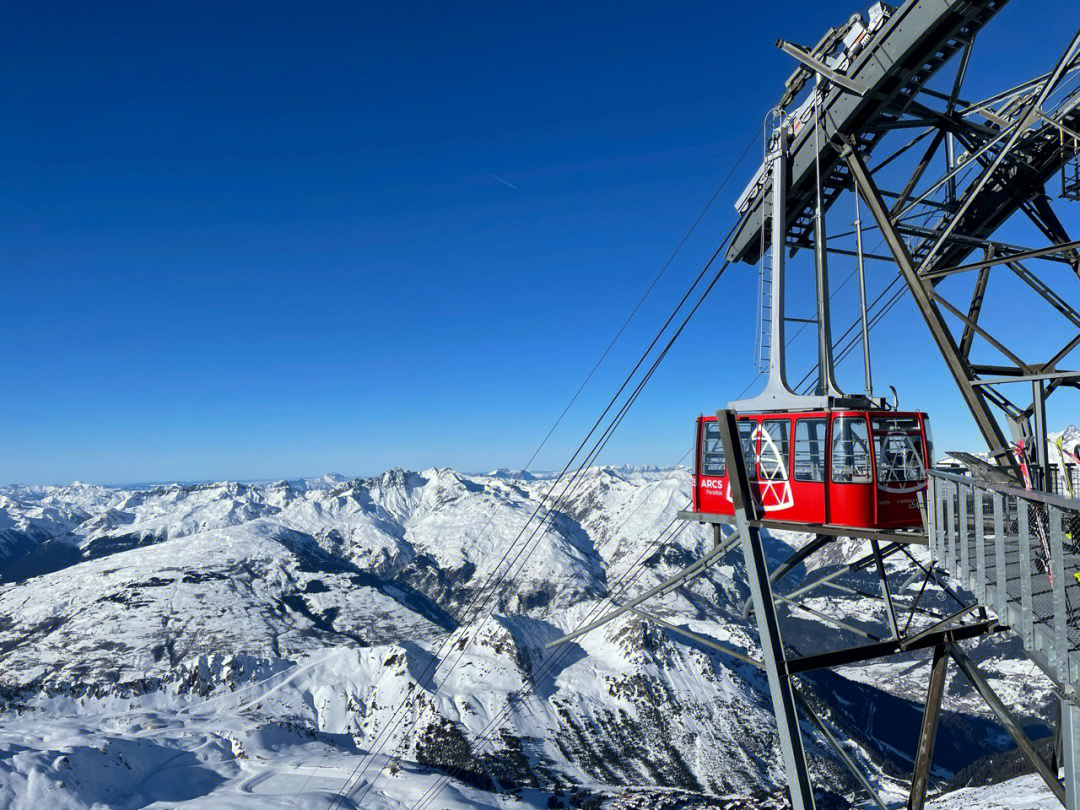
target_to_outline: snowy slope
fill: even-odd
[[[153,800],[186,806],[287,806],[287,790],[302,792],[304,806],[321,807],[370,750],[383,757],[363,775],[367,786],[395,754],[403,759],[380,776],[364,806],[394,806],[419,798],[434,769],[452,769],[457,779],[448,790],[466,804],[499,805],[491,789],[637,786],[764,797],[779,790],[782,779],[766,685],[758,670],[629,614],[553,654],[544,644],[612,607],[608,592],[640,593],[700,556],[712,542],[706,528],[672,522],[688,501],[689,473],[686,469],[598,468],[586,471],[565,493],[551,478],[393,470],[369,479],[322,478],[255,485],[224,482],[124,490],[78,484],[62,488],[6,487],[0,497],[0,536],[11,551],[0,563],[0,748],[0,807],[51,795],[59,806],[141,806]],[[900,771],[925,682],[917,675],[923,659],[914,655],[833,680],[809,679],[807,696],[853,741],[852,753],[875,772],[883,790],[901,795],[890,774]],[[649,611],[698,634],[756,655],[756,633],[742,611],[747,594],[737,551],[700,580],[650,604]],[[974,650],[1002,692],[1019,699],[1022,716],[1038,718],[1048,699],[1006,639]],[[955,768],[1009,743],[981,720],[970,737],[956,714],[946,718],[938,748],[940,760]],[[786,640],[795,648],[856,642],[812,617],[784,614]],[[841,612],[880,632],[884,618],[873,599],[831,592],[812,603],[823,612]],[[850,782],[820,738],[809,736],[810,754],[817,781],[846,796]],[[969,692],[952,683],[946,705],[958,714],[979,711]],[[126,792],[96,775],[106,766],[133,770]],[[769,538],[768,554],[779,561],[806,537]],[[479,596],[491,618],[472,626],[470,604]],[[826,563],[859,551],[847,543]],[[786,581],[793,585],[810,570],[800,565]],[[559,504],[549,513],[542,501],[550,491]],[[187,774],[173,786],[161,773]]]

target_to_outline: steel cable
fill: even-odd
[[[639,369],[643,363],[683,306],[717,257],[721,249],[717,249],[706,265],[702,269],[698,276],[673,311],[650,344],[619,389],[606,408],[573,455],[570,461],[563,469],[556,480],[548,489],[540,503],[526,522],[522,529],[515,538],[493,570],[488,582],[491,582],[491,577],[495,575],[501,567],[506,558],[530,524],[543,507],[552,492],[575,461],[583,448],[612,407]],[[360,774],[361,779],[375,757],[381,752],[381,748],[400,724],[401,718],[393,719],[396,716],[400,714],[400,710],[404,708],[409,701],[407,699],[401,703],[392,716],[392,720],[377,736],[376,741],[377,751],[373,752],[368,755],[368,762],[364,765],[363,770]],[[738,165],[748,152],[756,139],[756,134],[739,160],[732,168],[710,200],[705,209],[699,216],[678,247],[675,252],[653,282],[646,294],[654,287],[660,276],[666,268],[682,246],[686,241],[693,230],[717,197],[724,186],[733,174]],[[519,551],[518,554],[503,573],[498,578],[495,584],[484,598],[478,610],[473,612],[471,616],[463,625],[468,629],[479,614],[480,610],[486,607],[492,596],[505,579],[506,575],[523,552]],[[430,674],[433,676],[441,663],[440,655],[445,645],[449,641],[453,634],[449,634],[444,640],[436,655],[429,664],[429,669],[434,663],[434,670]],[[671,341],[663,351],[657,361],[650,370],[645,379],[646,382],[651,376],[659,362],[666,354],[668,349],[670,349]],[[598,449],[602,449],[613,430],[613,426],[609,426],[609,429],[602,435]],[[622,418],[625,414],[626,407],[624,405],[624,409],[620,411],[620,415],[616,417],[617,421],[612,424],[616,427],[620,423]],[[485,589],[488,583],[485,584],[470,603],[472,604],[483,595]],[[346,780],[346,785],[351,782],[357,771],[363,763],[363,758],[361,762],[353,772]],[[631,403],[636,400],[637,394],[639,394],[642,386],[639,386],[632,396]],[[716,276],[707,289],[711,290],[719,276],[719,272]],[[558,501],[549,508],[549,512],[553,512],[558,507]],[[570,486],[569,482],[563,491],[563,496],[560,496],[560,500],[565,496]],[[726,244],[727,240],[734,231],[734,225],[732,229],[721,245]],[[612,342],[601,357],[601,361],[608,352],[615,341]],[[686,322],[684,322],[675,335],[681,334],[683,328],[685,328]],[[641,304],[639,301],[637,308],[636,306],[634,312],[635,314]],[[694,312],[700,305],[700,300],[694,308]],[[387,729],[391,729],[384,738],[383,732],[387,732]],[[620,335],[627,324],[624,323],[623,327],[619,333]],[[449,674],[448,672],[446,678],[452,673],[453,669],[452,667]],[[598,450],[591,455],[595,459],[595,453],[600,451]],[[592,373],[590,371],[590,377],[595,370],[595,366]],[[426,677],[428,673],[426,671],[423,677]],[[543,517],[541,520],[541,527],[543,524]],[[629,323],[629,317],[625,323]],[[471,640],[467,643],[471,646]],[[568,405],[566,410],[570,409]],[[445,684],[446,677],[443,681]],[[634,316],[632,312],[631,318]],[[478,627],[477,633],[480,631]],[[642,301],[645,301],[643,296]],[[483,622],[480,625],[482,628]],[[536,532],[534,529],[534,536]],[[575,400],[577,395],[575,394]],[[473,637],[475,639],[475,633]]]

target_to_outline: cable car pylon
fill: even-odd
[[[779,41],[778,47],[798,62],[774,111],[763,163],[735,204],[740,220],[725,248],[728,261],[763,265],[759,297],[769,336],[756,339],[768,374],[762,392],[697,420],[692,503],[678,518],[711,526],[715,543],[706,556],[608,614],[549,646],[561,644],[629,612],[678,634],[685,632],[642,606],[702,576],[738,546],[743,554],[762,656],[760,661],[697,635],[695,640],[758,666],[768,674],[780,751],[794,808],[815,807],[803,735],[814,729],[871,804],[885,808],[872,773],[860,770],[800,692],[804,675],[924,651],[930,656],[924,714],[911,754],[910,810],[925,808],[948,666],[965,676],[1063,806],[1080,810],[1080,630],[1068,606],[1080,598],[1080,502],[1036,492],[1052,483],[1046,439],[1045,401],[1054,391],[1080,389],[1080,372],[1060,368],[1080,342],[1080,314],[1036,267],[1064,265],[1080,276],[1080,240],[1072,239],[1052,205],[1046,183],[1061,174],[1063,199],[1079,198],[1072,173],[1080,152],[1080,30],[1048,72],[978,101],[963,98],[976,38],[1009,0],[906,0],[897,9],[880,2],[828,32],[812,49]],[[868,333],[909,292],[989,451],[989,462],[970,456],[973,479],[935,472],[929,420],[921,411],[900,411],[873,395]],[[1061,706],[1058,732],[1065,778],[1039,757],[1022,727],[959,644],[1008,630],[1022,636],[1026,654],[1048,675]],[[1009,273],[1074,331],[1034,362],[999,338],[983,306],[994,273]],[[812,254],[816,300],[816,367],[796,386],[787,377],[787,323],[785,288],[788,259],[802,250]],[[867,629],[866,616],[831,616],[806,601],[853,571],[875,575],[881,600],[881,628]],[[836,257],[854,258],[859,287],[859,318],[836,342],[831,331],[829,261]],[[794,568],[842,537],[866,540],[868,552],[785,592],[784,579]],[[782,638],[780,618],[801,611],[836,627],[841,647],[796,650]],[[816,536],[770,572],[765,561],[761,530],[792,530]],[[861,343],[864,353],[865,392],[846,395],[835,381],[835,365]],[[1016,245],[995,235],[1014,216],[1031,222],[1049,245]],[[900,273],[867,305],[865,261],[891,261]],[[826,217],[842,194],[854,200],[854,232],[830,234]],[[861,204],[882,236],[887,256],[864,251]],[[903,588],[893,589],[886,561],[904,560],[913,572]],[[931,585],[953,606],[948,613],[928,612],[921,599]],[[949,301],[945,279],[972,278],[968,300]],[[1033,403],[1025,407],[1004,391],[1030,384]],[[947,64],[957,65],[948,87],[938,90],[930,84]],[[917,597],[907,605],[902,592],[922,578]],[[1019,489],[1023,466],[1030,489]],[[854,250],[839,241],[854,235]]]

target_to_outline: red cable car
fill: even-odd
[[[926,490],[926,470],[933,457],[928,418],[924,413],[873,409],[869,410],[814,410],[794,412],[739,413],[737,421],[750,487],[764,519],[780,522],[833,525],[880,530],[922,526],[917,494]],[[692,495],[694,512],[733,515],[729,479],[716,416],[700,416],[697,421],[695,475]]]
[[[789,145],[796,122],[781,112],[775,129],[767,141],[766,160],[736,206],[745,219],[754,215],[744,204],[749,195],[760,195],[761,269],[759,277],[759,366],[766,355],[768,375],[764,390],[755,397],[733,403],[749,486],[762,518],[770,522],[885,530],[922,526],[918,495],[927,488],[927,467],[933,463],[929,424],[924,412],[889,409],[883,400],[873,396],[860,219],[856,208],[856,248],[866,394],[844,395],[834,380],[824,200],[818,193],[814,212],[796,211],[798,215],[814,216],[814,264],[817,307],[815,318],[789,318],[786,311],[786,261],[800,245],[787,242]],[[695,471],[692,509],[699,514],[734,515],[729,477],[716,416],[701,416],[697,422]],[[815,325],[818,349],[817,380],[812,392],[797,393],[786,380],[786,323],[792,320]],[[770,243],[766,263],[765,235]]]

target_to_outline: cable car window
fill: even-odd
[[[790,420],[767,420],[763,422],[760,440],[759,463],[760,475],[763,480],[787,480],[789,476],[788,472],[790,453]]]
[[[923,457],[922,438],[917,419],[873,419],[875,449],[878,482],[880,486],[887,488],[891,485],[905,484],[922,482],[926,478],[925,461]]]
[[[832,480],[838,483],[868,483],[872,481],[867,423],[865,419],[854,417],[841,417],[833,421]]]
[[[721,439],[719,424],[715,421],[703,423],[701,470],[702,475],[722,477],[726,470],[725,456]]]
[[[826,445],[826,420],[822,418],[803,418],[796,421],[795,438],[794,478],[798,481],[825,482]]]
[[[757,443],[754,435],[757,428],[757,422],[750,420],[741,419],[737,421],[748,481],[756,478],[755,471],[757,452],[756,447]]]
[[[886,433],[899,431],[904,432],[919,432],[920,428],[918,418],[909,416],[901,417],[891,415],[886,417],[876,417],[872,419],[873,432],[876,434],[882,432]]]

